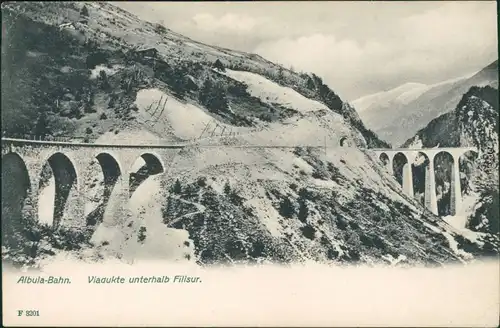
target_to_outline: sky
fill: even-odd
[[[496,1],[425,1],[405,2],[401,1],[367,2],[328,1],[278,2],[222,2],[197,1],[189,2],[152,2],[138,1],[114,3],[147,21],[161,23],[172,30],[204,43],[257,54],[298,71],[313,72],[321,77],[343,99],[350,101],[362,96],[390,89],[409,82],[431,84],[466,75],[478,71],[498,58]]]

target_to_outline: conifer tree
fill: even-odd
[[[87,9],[86,5],[84,5],[80,12],[80,15],[84,17],[89,17],[88,7]]]
[[[299,204],[299,208],[298,217],[302,222],[305,222],[308,216],[309,212],[307,205],[305,201],[306,200],[301,200]]]
[[[225,71],[225,68],[221,61],[218,59],[214,62],[213,67],[221,71]]]
[[[280,215],[287,218],[292,218],[295,213],[295,209],[293,205],[293,204],[289,198],[290,197],[286,197],[281,201],[280,206],[280,212],[279,210]]]
[[[227,196],[228,195],[231,193],[231,188],[228,182],[226,182],[224,186],[224,192]]]
[[[177,178],[172,189],[172,192],[176,194],[180,194],[182,191],[182,187],[180,182]]]
[[[199,94],[199,102],[203,105],[208,109],[213,112],[221,112],[227,110],[229,106],[228,101],[226,97],[225,90],[221,86],[214,82],[208,77],[204,82]]]

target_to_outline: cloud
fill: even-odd
[[[271,36],[265,33],[265,28],[269,25],[266,17],[255,17],[243,14],[235,13],[227,13],[220,15],[203,12],[195,14],[188,19],[171,22],[171,28],[203,42],[233,49],[245,51],[251,51],[261,40]]]
[[[433,83],[470,73],[483,67],[497,58],[496,5],[495,1],[413,2],[310,2],[291,2],[286,4],[271,2],[202,2],[184,3],[142,3],[125,2],[121,5],[149,20],[162,21],[173,30],[205,43],[259,54],[268,59],[305,71],[313,72],[320,76],[344,99],[350,100],[368,94],[396,87],[407,82]]]
[[[300,18],[296,17],[298,13],[294,11],[292,16],[282,12],[273,12],[272,7],[267,11],[260,6],[247,8],[250,12],[236,12],[236,9],[244,9],[231,6],[234,11],[219,13],[213,13],[205,12],[193,14],[189,19],[179,20],[168,22],[173,29],[200,39],[203,41],[234,48],[236,44],[237,50],[251,51],[260,43],[266,41],[271,41],[289,37],[299,37],[309,33],[316,33],[325,28],[331,28],[338,23],[332,22],[314,22],[314,24],[307,24],[314,17],[302,17],[303,23]]]
[[[238,33],[248,33],[252,31],[257,24],[257,20],[251,17],[230,13],[228,13],[220,17],[216,17],[210,14],[206,13],[201,13],[196,15],[191,19],[197,28],[204,30],[221,32]]]
[[[464,53],[465,48],[481,51],[481,49],[496,46],[496,14],[490,3],[480,4],[472,2],[468,3],[460,2],[455,3],[452,2],[444,4],[440,7],[427,11],[421,14],[414,15],[400,21],[399,25],[402,34],[407,35],[408,39],[405,45],[409,50],[414,50],[423,48],[440,52],[455,53],[458,49],[460,53]]]
[[[365,40],[341,38],[333,34],[319,33],[292,38],[282,38],[278,40],[266,40],[256,47],[255,52],[267,58],[298,69],[317,73],[342,96],[349,98],[385,88],[392,87],[408,82],[416,82],[431,83],[445,75],[458,76],[486,65],[497,56],[496,17],[490,6],[486,6],[476,3],[447,3],[441,6],[413,15],[386,22],[392,25],[393,33]],[[415,78],[420,81],[410,81]]]
[[[334,35],[315,34],[296,38],[286,38],[276,41],[263,42],[254,50],[265,57],[302,71],[313,72],[321,76],[335,89],[339,88],[348,91],[343,85],[362,79],[369,75],[377,73],[385,73],[385,69],[377,66],[380,61],[391,56],[390,49],[386,48],[381,44],[375,41],[370,41],[362,44],[353,40],[345,39],[337,39]]]

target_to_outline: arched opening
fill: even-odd
[[[340,142],[340,147],[349,147],[349,143],[347,137],[345,137],[345,136],[341,138],[339,144]]]
[[[116,183],[121,175],[121,170],[117,160],[111,155],[107,153],[100,153],[96,157],[101,167],[103,173],[104,179],[104,195],[103,197],[105,200],[107,202]]]
[[[51,223],[55,226],[58,226],[63,216],[67,203],[70,192],[77,189],[77,175],[75,167],[72,162],[65,154],[59,152],[52,155],[48,160],[42,171],[39,184],[40,188],[39,205],[39,216],[46,223]],[[52,214],[52,222],[47,222],[50,218],[50,214]]]
[[[389,157],[386,153],[382,153],[379,155],[379,159],[383,166],[388,170],[390,170],[389,165],[390,165],[390,161]]]
[[[443,216],[454,214],[451,207],[452,178],[454,162],[453,155],[446,151],[441,151],[435,155],[434,160],[434,169],[436,189],[436,194],[438,210],[438,215]]]
[[[379,159],[385,167],[387,165],[389,164],[389,156],[385,153],[381,153],[379,156]]]
[[[429,163],[429,158],[426,154],[422,152],[418,152],[415,157],[415,159],[412,164],[412,168],[413,188],[414,198],[418,201],[423,205],[425,205],[426,179],[427,171],[429,167],[430,161]]]
[[[158,156],[150,153],[144,153],[137,160],[134,164],[130,176],[129,183],[130,197],[136,189],[149,177],[155,175],[163,173],[165,170],[163,165],[161,161]]]
[[[17,153],[8,153],[2,157],[2,178],[1,182],[2,188],[2,245],[11,248],[19,246],[24,241],[23,226],[27,220],[35,218],[25,216],[34,214],[30,210],[33,204],[30,204],[31,197],[29,197],[31,189],[31,185],[28,171],[24,161]]]
[[[394,175],[399,184],[403,187],[403,177],[405,165],[408,165],[408,160],[405,154],[401,152],[399,152],[394,156],[393,161],[393,169]]]
[[[122,174],[122,171],[118,162],[110,153],[99,153],[89,167],[86,173],[90,173],[89,178],[92,177],[93,180],[85,187],[89,189],[85,192],[94,197],[85,205],[90,207],[90,211],[86,210],[86,223],[93,226],[104,219],[104,215],[114,189]],[[96,172],[101,172],[101,175],[96,174]]]

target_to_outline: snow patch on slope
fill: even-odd
[[[293,160],[293,164],[295,165],[301,170],[308,174],[312,174],[314,169],[312,169],[314,168],[301,158],[297,157],[296,156]]]
[[[175,135],[184,139],[192,139],[198,137],[203,129],[213,118],[196,106],[186,103],[182,103],[172,97],[157,89],[143,89],[138,92],[135,103],[138,107],[140,112],[144,113],[157,111],[161,114],[157,118],[165,118],[171,126]],[[156,109],[165,103],[165,107]]]
[[[328,107],[318,101],[312,100],[303,96],[294,90],[288,87],[284,87],[276,83],[271,81],[260,75],[243,71],[237,71],[226,69],[225,75],[233,79],[248,85],[248,92],[253,96],[257,97],[263,101],[263,102],[279,104],[286,107],[294,109],[302,113],[321,110],[328,110]]]
[[[114,65],[110,68],[105,65],[98,65],[93,69],[91,70],[91,74],[90,79],[95,79],[98,77],[99,77],[101,71],[103,71],[107,76],[111,76],[114,75],[119,70],[124,67],[120,65]]]
[[[154,88],[150,89],[143,89],[138,92],[135,103],[139,109],[139,113],[147,120],[151,121],[155,124],[161,123],[171,127],[173,134],[182,139],[187,140],[199,138],[206,127],[208,125],[216,121],[213,117],[206,113],[202,108],[190,103],[182,102],[158,89]],[[220,132],[226,127],[226,132],[230,131],[240,133],[247,133],[251,130],[248,128],[237,127],[217,122]]]
[[[429,85],[418,83],[409,82],[392,89],[364,96],[352,101],[351,103],[359,113],[370,109],[374,106],[387,105],[392,102],[398,105],[406,105],[415,100],[428,91],[436,87],[442,86],[455,83],[472,77],[478,72],[474,72],[460,77],[449,79],[444,81]]]
[[[468,253],[463,250],[458,248],[458,243],[449,232],[442,231],[442,233],[446,238],[448,241],[450,247],[456,255],[457,255],[464,259],[471,259],[474,257],[469,253]]]
[[[423,222],[423,225],[433,231],[433,232],[442,234],[447,240],[450,248],[459,258],[464,259],[471,259],[473,258],[472,254],[468,253],[463,250],[458,248],[458,243],[452,235],[447,231],[441,229],[437,227],[431,225],[426,222]]]
[[[248,135],[242,136],[242,140],[251,144],[264,145],[287,146],[303,146],[330,147],[339,148],[339,141],[344,136],[358,144],[364,145],[365,141],[359,133],[353,131],[341,116],[335,113],[329,111],[321,115],[317,114],[310,115],[303,117],[296,117],[289,120],[286,124],[276,123],[271,123],[267,128]]]
[[[181,245],[190,237],[186,230],[168,228],[163,222],[161,206],[157,205],[162,203],[164,197],[161,191],[160,176],[152,176],[144,181],[133,194],[130,200],[130,208],[134,217],[138,219],[137,223],[140,227],[145,229],[145,238],[142,244],[137,238],[130,238],[124,246],[123,250],[126,255],[134,258],[169,259],[184,260],[185,249]]]
[[[257,198],[252,198],[245,202],[246,205],[249,205],[256,209],[256,212],[261,221],[266,227],[273,237],[283,237],[283,229],[279,221],[281,217],[274,207],[272,205],[268,199],[263,197],[259,197]]]
[[[374,104],[390,102],[396,100],[398,103],[405,104],[410,102],[417,98],[427,90],[428,90],[429,86],[421,83],[407,83],[400,86],[390,90],[376,93],[359,98],[351,102],[358,112],[361,112],[367,109]]]
[[[466,228],[466,224],[469,216],[473,213],[475,204],[477,203],[479,197],[476,193],[471,195],[464,195],[462,203],[462,211],[457,215],[453,216],[451,215],[443,217],[442,219],[449,224],[454,228],[462,235],[466,238],[475,243],[482,244],[481,238],[486,236],[487,234],[479,232],[476,232]]]
[[[138,259],[158,259],[174,261],[185,261],[194,257],[194,245],[189,239],[189,234],[186,230],[169,228],[164,223],[160,204],[164,197],[160,183],[161,177],[157,175],[148,178],[137,188],[130,198],[129,207],[131,214],[130,221],[123,223],[124,219],[118,220],[111,218],[105,218],[103,223],[98,226],[92,238],[93,244],[102,245],[105,241],[108,245],[107,250],[121,255],[119,257],[129,262],[133,262]],[[184,243],[189,240],[188,248]]]

